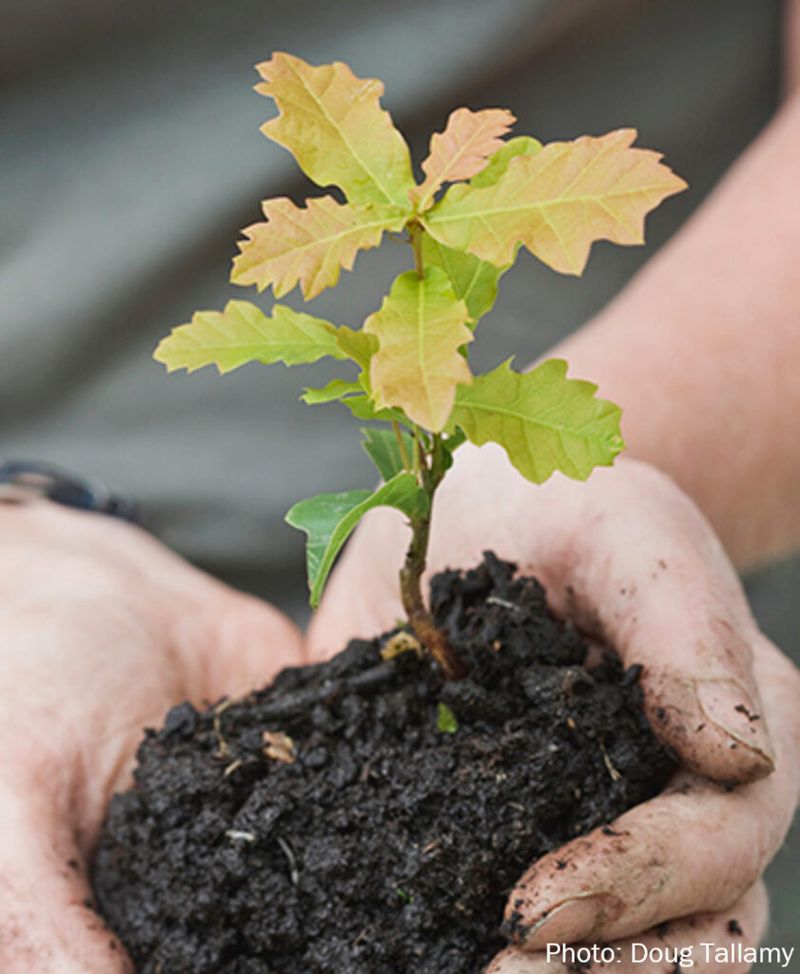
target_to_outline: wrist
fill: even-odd
[[[647,303],[639,301],[636,293],[625,294],[580,331],[555,348],[551,354],[567,359],[570,377],[590,380],[599,386],[598,395],[616,403],[623,409],[622,426],[626,457],[644,461],[665,473],[694,501],[712,525],[734,564],[741,568],[751,567],[791,549],[795,532],[785,524],[783,491],[762,491],[764,469],[754,461],[753,450],[741,448],[747,443],[746,428],[759,428],[762,420],[730,404],[718,388],[736,389],[740,384],[738,375],[725,375],[725,362],[720,362],[714,381],[703,381],[707,366],[697,368],[699,356],[712,354],[699,346],[697,336],[703,328],[687,316],[680,321],[660,321],[657,309],[647,312]],[[732,440],[732,431],[743,426],[741,437]],[[669,341],[664,344],[659,335],[668,331]]]

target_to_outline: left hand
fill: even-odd
[[[511,469],[499,450],[463,448],[437,498],[429,562],[431,571],[475,564],[486,547],[542,580],[554,610],[613,645],[627,664],[642,663],[645,706],[656,733],[679,754],[684,766],[664,793],[619,817],[611,837],[598,830],[537,861],[509,897],[509,909],[521,913],[520,942],[495,959],[490,974],[553,974],[568,968],[540,953],[548,943],[617,942],[622,963],[609,966],[620,974],[664,974],[665,961],[628,964],[629,938],[655,946],[737,942],[755,946],[765,929],[768,907],[760,876],[788,830],[800,791],[800,678],[794,666],[756,629],[735,573],[714,534],[692,502],[664,475],[641,463],[623,460],[612,470],[596,471],[586,486],[557,477],[535,489]],[[354,635],[370,636],[390,627],[402,613],[397,594],[397,573],[407,542],[407,529],[396,512],[383,509],[370,513],[343,556],[309,632],[311,658],[324,658]],[[703,961],[699,947],[694,953],[695,969],[704,974],[739,974],[750,967]],[[666,934],[655,926],[687,915]],[[733,792],[714,782],[745,783]],[[571,869],[556,869],[555,859],[570,861]]]
[[[4,974],[127,974],[132,970],[123,950],[92,909],[87,862],[112,792],[127,786],[142,726],[161,724],[166,709],[188,698],[198,705],[263,684],[283,666],[302,663],[302,636],[288,619],[267,604],[235,592],[187,564],[140,529],[111,519],[42,502],[23,506],[0,504],[0,971]]]

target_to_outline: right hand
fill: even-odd
[[[538,954],[548,942],[623,942],[631,936],[661,944],[655,925],[692,915],[691,922],[672,926],[672,937],[730,941],[726,920],[736,917],[745,932],[744,944],[757,943],[766,922],[765,894],[758,881],[790,825],[800,789],[800,674],[756,628],[736,576],[720,544],[697,508],[667,477],[643,463],[622,459],[610,470],[596,470],[586,485],[557,476],[538,488],[519,477],[498,449],[464,447],[436,499],[429,572],[476,564],[487,547],[543,580],[554,609],[618,650],[626,664],[642,663],[645,706],[656,734],[677,752],[684,766],[666,791],[620,817],[611,836],[600,829],[535,862],[509,897],[508,915],[517,912],[516,944],[492,965],[491,974],[554,974],[566,968]],[[371,511],[338,564],[308,635],[312,657],[323,658],[349,635],[368,636],[389,628],[400,614],[396,577],[408,539],[408,529],[395,510]],[[618,974],[661,974],[666,966],[645,964],[618,967]],[[736,974],[745,969],[713,965],[702,974]],[[741,783],[734,792],[713,781]]]
[[[112,792],[128,785],[134,753],[144,726],[160,724],[167,709],[187,698],[198,704],[265,684],[282,666],[302,664],[302,636],[291,622],[270,606],[236,592],[196,570],[139,529],[99,515],[80,513],[43,502],[23,506],[0,504],[0,970],[5,974],[125,974],[133,970],[120,944],[92,910],[86,864]]]

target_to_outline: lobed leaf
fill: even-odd
[[[491,441],[503,447],[515,468],[530,481],[541,484],[557,470],[574,479],[586,480],[595,466],[610,465],[624,446],[620,431],[621,410],[615,404],[595,397],[596,385],[582,380],[571,380],[566,377],[567,363],[560,359],[549,359],[527,374],[515,372],[508,361],[489,373],[476,377],[472,386],[459,389],[449,428],[460,427],[470,441],[480,446]]]
[[[488,157],[503,144],[502,139],[516,120],[509,110],[503,109],[485,109],[475,112],[463,107],[451,112],[443,133],[434,133],[431,138],[429,155],[421,164],[426,177],[423,182],[411,190],[409,197],[419,211],[425,210],[431,203],[436,192],[446,182],[468,179],[484,167]]]
[[[465,302],[469,316],[468,323],[474,326],[480,318],[491,310],[496,300],[499,278],[507,268],[500,268],[467,252],[453,249],[441,244],[427,233],[422,233],[422,251],[424,266],[438,267],[447,274],[456,297]]]
[[[365,332],[377,336],[380,345],[370,361],[369,379],[377,407],[391,406],[400,407],[409,419],[431,431],[438,432],[444,427],[453,406],[457,385],[472,381],[466,360],[459,350],[474,338],[465,324],[469,317],[466,304],[456,296],[448,278],[439,268],[430,267],[421,279],[415,271],[407,272],[396,278],[379,311],[369,316],[364,325]]]
[[[338,553],[360,520],[368,511],[380,506],[394,507],[410,518],[425,509],[425,497],[413,474],[400,473],[374,491],[360,490],[323,494],[295,503],[286,515],[286,522],[307,534],[307,568],[311,603],[315,608],[318,604],[326,581]]]
[[[170,372],[183,368],[190,372],[214,364],[222,375],[250,362],[269,364],[280,362],[289,365],[312,363],[327,355],[339,360],[349,357],[340,347],[337,338],[339,329],[329,322],[281,305],[274,306],[271,317],[249,302],[232,300],[227,303],[223,312],[201,311],[194,314],[190,323],[179,326],[160,342],[154,354],[155,360],[165,365]]]
[[[642,244],[645,215],[669,196],[684,189],[687,184],[662,163],[660,153],[631,147],[637,133],[633,129],[614,131],[598,138],[584,136],[572,142],[551,143],[533,155],[523,154],[509,160],[506,169],[489,185],[455,185],[423,218],[424,227],[442,244],[471,253],[500,267],[513,261],[516,247],[521,241],[535,256],[559,272],[582,274],[593,242],[602,239],[625,245]]]
[[[275,100],[281,114],[261,127],[265,135],[290,151],[306,174],[319,186],[338,185],[351,203],[394,204],[409,213],[408,191],[414,186],[409,148],[380,102],[385,87],[378,79],[358,79],[347,65],[340,62],[319,66],[310,65],[297,57],[280,52],[256,67],[264,81],[256,86],[256,91]]]
[[[357,206],[339,203],[329,196],[308,199],[305,207],[296,206],[288,197],[266,200],[261,204],[267,222],[260,222],[243,229],[246,240],[239,242],[240,254],[234,259],[231,282],[240,285],[255,285],[260,292],[271,285],[276,297],[282,297],[299,283],[305,300],[310,300],[326,288],[336,286],[342,268],[352,270],[358,251],[378,247],[385,231],[401,231],[407,215],[396,207],[380,204]]]
[[[362,430],[363,437],[362,444],[363,449],[374,463],[384,481],[388,482],[397,474],[407,469],[398,439],[398,434],[402,441],[406,459],[413,457],[414,442],[411,436],[406,432],[402,431],[397,434],[392,429],[379,429],[371,428]]]

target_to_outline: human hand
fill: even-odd
[[[91,909],[86,862],[112,793],[127,784],[142,726],[159,724],[167,709],[187,698],[198,703],[265,683],[280,667],[301,662],[302,636],[287,618],[258,600],[236,593],[196,570],[139,529],[105,517],[75,512],[44,502],[23,506],[0,505],[0,858],[0,970],[5,974],[121,974],[132,970],[121,947]]]
[[[757,631],[735,574],[715,536],[693,504],[663,475],[639,462],[622,461],[612,470],[596,471],[586,486],[557,478],[535,489],[509,467],[497,449],[464,450],[437,498],[430,554],[430,571],[475,564],[486,547],[542,580],[554,610],[617,649],[627,664],[641,663],[646,709],[657,735],[678,753],[684,766],[665,793],[625,814],[613,826],[618,836],[595,831],[536,863],[508,899],[518,943],[493,963],[491,974],[551,974],[567,967],[538,953],[547,942],[610,941],[629,937],[663,946],[654,926],[677,917],[692,917],[671,930],[669,942],[758,942],[766,920],[765,895],[757,880],[788,830],[800,789],[800,721],[795,711],[800,679],[794,667]],[[395,578],[407,540],[406,527],[394,511],[380,510],[370,514],[341,560],[308,636],[312,657],[323,658],[353,635],[372,635],[391,626],[401,612]],[[733,973],[748,967],[698,964],[698,971]],[[663,974],[665,963],[636,963],[639,974]],[[736,919],[744,932],[743,940],[726,930],[729,919]],[[718,783],[750,783],[733,791]],[[557,869],[556,859],[570,863],[569,869]]]

